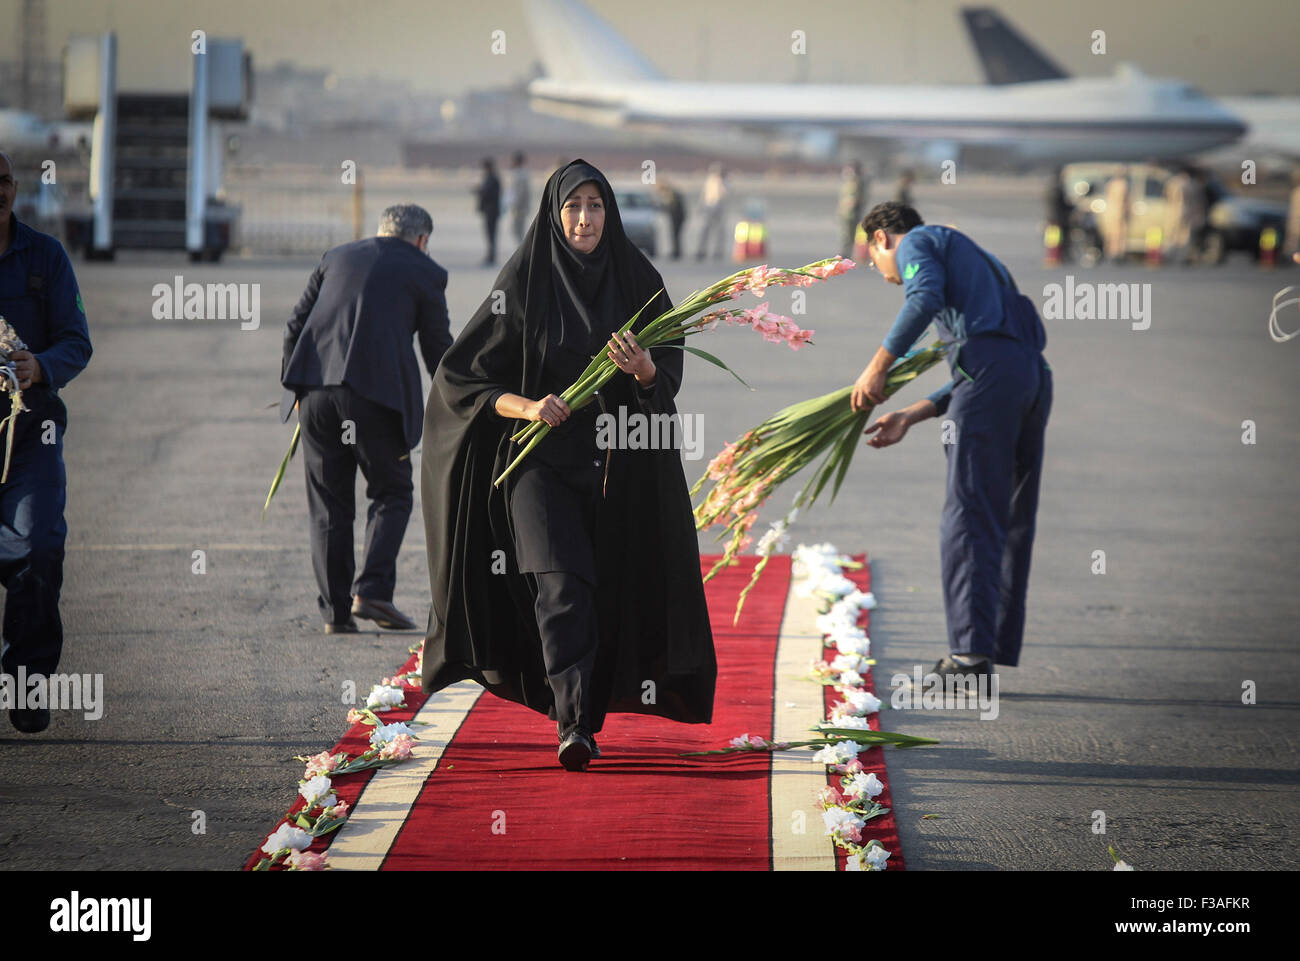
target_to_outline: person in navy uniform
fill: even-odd
[[[421,377],[411,338],[418,334],[421,354],[431,377],[451,341],[445,295],[448,273],[426,254],[433,223],[428,213],[416,205],[396,205],[383,211],[377,236],[342,245],[324,254],[285,330],[281,383],[286,388],[280,411],[286,421],[297,401],[304,452],[313,562],[326,633],[356,633],[355,616],[373,620],[380,627],[411,630],[416,624],[393,605],[397,558],[413,506],[411,452],[421,440],[424,407]],[[364,564],[354,583],[353,531],[355,475],[358,464],[367,481],[368,512]]]
[[[92,352],[84,310],[72,265],[58,240],[20,223],[13,211],[18,186],[9,156],[0,151],[0,312],[28,348],[14,351],[11,357],[27,411],[18,414],[11,424],[12,450],[8,479],[0,486],[0,580],[7,592],[3,620],[2,670],[16,681],[21,667],[28,677],[55,673],[62,653],[63,635],[59,607],[67,526],[64,517],[66,478],[61,450],[68,412],[57,392],[86,367]],[[8,714],[14,727],[25,734],[42,731],[50,724],[49,708],[11,707]],[[0,402],[9,407],[7,394]]]
[[[855,411],[882,402],[887,369],[896,358],[906,353],[933,320],[942,340],[951,345],[948,356],[954,377],[947,385],[909,407],[883,415],[865,429],[878,449],[899,442],[913,423],[945,415],[954,428],[946,439],[947,489],[941,522],[941,564],[950,653],[929,673],[942,676],[994,674],[996,664],[1015,666],[1019,660],[1047,422],[1052,402],[1052,374],[1042,354],[1046,337],[1033,302],[1019,293],[1007,268],[953,228],[924,225],[915,208],[894,201],[875,206],[863,220],[871,263],[890,282],[904,287],[905,301],[887,337],[853,387],[851,402]]]

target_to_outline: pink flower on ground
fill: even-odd
[[[354,708],[349,710],[347,717],[347,723],[354,724],[363,722],[366,718],[362,712]]]
[[[413,745],[413,738],[407,734],[398,734],[385,744],[378,755],[380,759],[405,760],[410,757]]]
[[[345,816],[350,807],[346,801],[339,800],[333,807],[333,812],[335,817],[340,817]]]
[[[327,855],[323,852],[317,853],[305,851],[294,851],[287,859],[292,868],[301,871],[318,871],[327,869]]]
[[[852,822],[845,822],[839,828],[838,833],[846,840],[856,843],[861,843],[861,827]]]
[[[826,806],[841,806],[843,803],[843,796],[839,790],[832,786],[828,786],[821,792],[820,799],[822,804]]]
[[[337,759],[327,751],[308,758],[303,780],[310,780],[319,775],[326,775],[334,771],[338,763]]]

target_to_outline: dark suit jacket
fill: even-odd
[[[286,389],[281,406],[282,421],[287,420],[297,396],[304,388],[345,384],[363,397],[401,413],[408,450],[419,444],[423,426],[424,407],[420,373],[411,338],[417,334],[425,365],[431,377],[451,341],[445,295],[447,272],[409,242],[395,237],[372,237],[333,248],[323,256],[285,330],[281,383]]]

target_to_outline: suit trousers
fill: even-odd
[[[1040,352],[1016,340],[998,336],[972,336],[960,347],[959,365],[971,379],[958,375],[946,417],[954,423],[955,433],[944,446],[947,461],[947,492],[940,525],[940,548],[944,598],[951,652],[986,655],[998,664],[1017,665],[1023,638],[1026,599],[1044,449],[1045,430],[1052,402],[1052,374]]]
[[[352,595],[391,603],[395,591],[397,558],[413,506],[412,470],[400,413],[366,399],[344,385],[314,388],[304,392],[299,403],[309,515],[313,566],[319,590],[318,605],[326,622],[343,623],[351,616]],[[355,476],[359,465],[367,483],[366,496],[369,500],[363,566],[354,583],[353,529]]]
[[[57,395],[35,404],[38,391],[29,392],[28,411],[19,414],[13,424],[13,449],[8,479],[0,489],[0,582],[6,589],[0,662],[3,672],[15,677],[20,666],[29,674],[49,675],[58,669],[64,634],[59,609],[67,528],[65,523],[66,477],[62,456],[63,433],[66,425],[66,409]],[[9,394],[0,394],[6,409],[9,405]],[[3,434],[0,434],[0,464],[3,457]]]

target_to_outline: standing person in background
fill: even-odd
[[[1049,226],[1055,226],[1060,231],[1060,255],[1062,262],[1068,262],[1070,257],[1069,245],[1071,221],[1073,207],[1063,181],[1064,167],[1058,167],[1049,181],[1046,194],[1046,219]]]
[[[725,177],[725,170],[720,163],[714,163],[710,167],[702,188],[700,204],[700,211],[703,219],[696,259],[704,260],[710,234],[714,237],[714,260],[723,258],[726,239],[725,230],[725,212],[728,189]]]
[[[860,161],[854,160],[843,167],[838,211],[841,227],[841,254],[846,260],[852,257],[857,229],[864,215],[868,196],[869,184]]]
[[[9,358],[26,408],[6,427],[11,448],[8,477],[0,486],[0,582],[6,590],[0,658],[3,673],[14,679],[22,672],[47,677],[57,670],[63,646],[63,631],[59,610],[67,529],[65,519],[66,477],[62,454],[68,412],[57,392],[86,367],[92,352],[81,296],[70,261],[58,240],[22,224],[13,212],[18,185],[9,156],[0,151],[0,314],[25,346],[11,351]],[[51,713],[48,707],[9,707],[9,722],[21,733],[37,733],[49,727]],[[2,395],[5,408],[10,406],[9,394]],[[0,439],[0,459],[6,442]]]
[[[282,364],[282,420],[299,406],[308,502],[313,566],[319,590],[318,603],[327,634],[358,632],[353,616],[368,619],[387,629],[412,629],[416,624],[393,605],[397,558],[413,506],[411,452],[419,443],[423,428],[422,383],[411,337],[418,335],[425,366],[431,376],[451,342],[445,296],[447,272],[426,255],[433,220],[417,205],[396,205],[382,212],[377,236],[338,246],[324,254],[286,328]],[[355,474],[359,465],[367,482],[368,514],[363,569],[354,581],[353,535]]]
[[[671,259],[676,260],[680,259],[681,251],[681,234],[686,215],[684,199],[680,191],[664,180],[656,186],[657,206],[668,216],[670,236],[672,244]]]
[[[500,181],[496,173],[494,161],[490,158],[484,158],[482,162],[483,176],[475,191],[477,198],[477,211],[482,215],[487,242],[487,252],[482,265],[488,266],[496,263],[496,234],[501,205],[501,190]]]
[[[1105,209],[1101,219],[1101,227],[1104,239],[1105,256],[1110,260],[1117,262],[1122,261],[1126,258],[1129,223],[1129,196],[1128,167],[1121,167],[1107,182],[1104,189]]]
[[[1284,252],[1295,254],[1300,251],[1300,164],[1292,170],[1291,176],[1292,186],[1288,211],[1284,241]],[[1300,258],[1295,261],[1300,264]]]
[[[512,231],[516,245],[522,241],[528,222],[531,201],[529,177],[525,164],[525,155],[521,152],[516,152],[513,158],[511,171],[506,193],[506,206],[511,224]]]
[[[1164,190],[1165,207],[1164,240],[1164,251],[1167,262],[1189,263],[1191,257],[1191,228],[1190,213],[1193,206],[1192,195],[1197,191],[1189,168],[1184,167],[1167,180]]]
[[[911,168],[906,168],[901,171],[896,187],[894,201],[905,206],[913,206],[913,197],[911,189],[915,179],[914,173]]]

